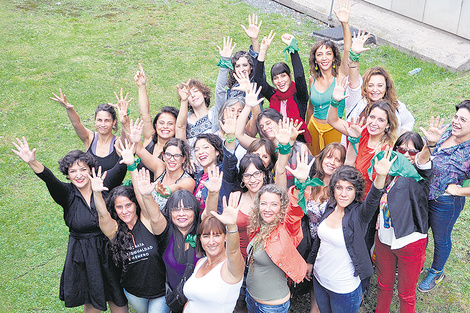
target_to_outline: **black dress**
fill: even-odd
[[[43,172],[36,175],[45,182],[54,201],[63,207],[65,222],[70,232],[66,257],[60,283],[60,299],[65,302],[65,307],[73,307],[90,304],[98,310],[106,311],[106,301],[112,301],[118,306],[125,306],[127,300],[119,283],[120,277],[120,272],[114,264],[111,255],[106,248],[107,239],[99,228],[98,216],[92,196],[89,207],[79,190],[73,184],[60,182],[49,169],[45,168]],[[114,168],[108,172],[104,183],[110,190],[121,183],[126,173],[126,165],[117,164]]]

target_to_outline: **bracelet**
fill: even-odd
[[[234,225],[236,226],[236,230],[232,231],[229,230],[226,224],[225,229],[226,227],[226,232],[229,234],[233,234],[238,232],[238,225]]]
[[[350,48],[349,51],[349,57],[353,62],[357,62],[359,61],[360,53],[356,53],[352,51],[352,48]]]
[[[276,149],[275,148],[275,152],[279,152],[279,154],[284,155],[290,154],[291,152],[291,148],[292,148],[290,143],[288,143],[284,145],[280,143],[279,143]]]
[[[295,188],[299,190],[298,198],[298,202],[299,208],[300,206],[306,215],[306,212],[305,190],[307,186],[313,186],[311,187],[318,186],[324,186],[324,185],[323,181],[318,178],[312,178],[314,179],[308,178],[305,182],[301,182],[296,178],[294,178],[294,180]]]
[[[231,143],[235,141],[237,137],[235,136],[237,135],[233,135],[233,137],[230,137],[226,134],[224,134],[224,137],[227,143]]]
[[[232,70],[232,71],[234,70],[233,65],[231,60],[224,60],[221,58],[217,64],[217,66],[220,66],[222,68],[227,68]]]
[[[356,144],[360,142],[361,136],[357,137],[348,136],[347,138],[350,143],[352,144],[354,149],[356,153],[356,155],[358,155],[358,151],[355,145]]]
[[[135,158],[135,160],[133,164],[129,165],[127,165],[127,170],[131,172],[137,169],[137,166],[140,164],[141,160],[140,158]]]
[[[333,96],[332,96],[330,101],[330,105],[336,108],[338,108],[340,106],[341,102],[342,101],[337,101],[333,99]]]
[[[298,43],[295,37],[291,40],[291,41],[290,45],[283,49],[284,56],[285,56],[287,62],[287,53],[292,54],[297,51],[299,51],[298,44]]]
[[[164,186],[166,189],[168,193],[168,195],[163,195],[159,193],[163,198],[167,198],[171,196],[172,192],[172,191],[169,186]]]

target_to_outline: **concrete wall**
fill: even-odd
[[[449,32],[470,40],[470,0],[363,0],[367,2],[427,24]]]

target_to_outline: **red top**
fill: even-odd
[[[248,231],[249,221],[249,216],[244,213],[241,211],[239,211],[237,222],[238,229],[240,240],[240,246],[241,252],[243,256],[246,260],[247,254],[246,249],[249,243]]]

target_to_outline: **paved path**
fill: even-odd
[[[401,15],[386,10],[362,1],[354,1],[352,4],[350,23],[351,26],[369,31],[376,36],[378,44],[388,43],[390,45],[415,56],[420,59],[432,62],[452,71],[470,71],[470,40],[460,37],[418,22]],[[332,0],[273,0],[279,3],[308,15],[323,22],[327,22]],[[333,12],[333,22],[338,24]],[[335,1],[335,9],[337,6],[337,1]]]

